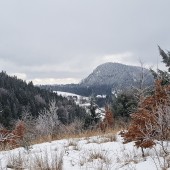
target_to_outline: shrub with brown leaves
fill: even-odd
[[[99,125],[100,129],[105,132],[106,128],[112,128],[114,125],[114,121],[113,114],[109,106],[106,106],[105,109],[105,117],[101,123]]]
[[[139,105],[136,113],[131,114],[132,121],[130,127],[129,125],[128,131],[123,134],[125,143],[129,142],[134,141],[136,146],[139,147],[144,148],[148,148],[153,147],[154,144],[155,146],[155,140],[164,141],[164,140],[168,140],[170,132],[170,85],[166,86],[162,86],[161,84],[161,80],[156,80],[155,85],[155,87],[153,95],[146,97]]]
[[[18,121],[16,125],[14,130],[12,131],[4,129],[0,130],[0,145],[2,149],[6,149],[7,147],[12,148],[18,147],[19,145],[20,140],[22,140],[24,136],[25,128],[24,122],[22,121]]]

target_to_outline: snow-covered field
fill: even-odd
[[[77,99],[76,101],[75,99],[75,103],[81,107],[85,108],[88,113],[89,111],[90,103],[90,99],[91,98],[82,96],[72,93],[65,92],[59,91],[53,91],[53,92],[58,94],[59,95],[60,95],[69,99],[70,95],[71,97],[75,97],[76,95]],[[101,114],[102,119],[105,112],[105,108],[97,108],[96,111],[97,114]],[[99,96],[97,97],[107,97],[105,96],[97,95]],[[84,102],[81,101],[84,100]]]
[[[23,148],[18,148],[13,150],[0,152],[0,169],[4,169],[3,170],[12,168],[17,169],[16,167],[30,170],[39,169],[48,169],[48,166],[52,166],[54,170],[56,166],[62,165],[64,170],[154,170],[161,169],[161,168],[159,162],[163,159],[157,157],[154,150],[145,150],[146,158],[142,158],[141,154],[141,150],[135,148],[133,143],[123,144],[122,139],[119,135],[108,134],[104,136],[97,136],[88,138],[74,139],[66,139],[62,140],[54,141],[50,143],[46,143],[33,145],[29,151]]]
[[[90,101],[89,97],[82,96],[72,93],[65,92],[59,91],[53,91],[53,92],[58,94],[59,95],[60,95],[69,99],[71,97],[74,99],[76,104],[82,107],[86,107],[85,108],[90,106]],[[82,104],[82,100],[85,100],[84,104],[83,102]],[[75,98],[76,96],[76,100]]]
[[[78,96],[76,97],[81,98],[81,96],[76,94],[67,92],[57,91],[53,91],[53,92],[58,94],[59,95],[60,95],[64,97],[73,96]]]

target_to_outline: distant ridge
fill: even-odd
[[[143,70],[144,76],[144,84],[147,85],[152,84],[153,82],[153,77],[149,70],[147,69],[142,69],[141,67],[137,66],[131,66],[118,63],[115,63],[109,62],[100,65],[95,69],[94,70],[87,78],[83,79],[80,83],[80,85],[85,86],[109,85],[113,85],[113,89],[115,87],[120,88],[124,88],[128,86],[136,85],[139,83],[142,72]]]
[[[109,62],[100,65],[88,76],[84,79],[78,84],[55,85],[49,85],[41,86],[41,88],[50,89],[54,91],[58,91],[69,92],[84,96],[97,95],[110,95],[113,91],[130,89],[132,86],[139,87],[140,85],[142,73],[143,72],[144,79],[143,80],[143,85],[148,86],[153,85],[154,80],[153,76],[149,70],[138,66],[134,66],[126,65],[118,63],[113,63]]]

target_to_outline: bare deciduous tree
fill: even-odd
[[[148,80],[152,78],[152,73],[147,71],[146,70],[144,64],[140,59],[139,61],[140,65],[140,69],[141,69],[139,73],[140,74],[137,74],[135,78],[136,82],[136,86],[132,86],[132,88],[134,91],[134,95],[138,102],[142,102],[144,99],[146,95],[150,90],[152,87],[147,85],[146,82],[147,84]]]
[[[52,137],[52,136],[55,132],[60,124],[60,122],[58,118],[57,112],[58,108],[55,101],[51,101],[49,105],[49,109],[45,109],[44,111],[40,113],[36,121],[36,128],[38,131],[40,135],[49,135],[51,139]]]

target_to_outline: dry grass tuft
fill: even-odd
[[[7,168],[18,170],[20,170],[24,169],[25,163],[25,159],[21,153],[19,151],[17,155],[16,154],[12,154],[8,157]]]
[[[122,166],[129,165],[131,164],[129,163],[133,163],[136,164],[140,162],[142,159],[143,161],[143,158],[140,152],[139,153],[134,149],[131,151],[126,150],[124,146],[121,148],[121,154],[117,153],[116,152],[117,158],[117,162],[122,164]]]
[[[112,161],[110,156],[109,155],[109,151],[107,150],[103,150],[100,148],[98,149],[92,150],[88,150],[84,153],[86,154],[81,155],[79,162],[80,167],[89,165],[89,163],[91,163],[94,169],[101,169],[101,170],[105,169],[109,169],[110,164],[111,166]]]
[[[73,139],[69,139],[67,145],[67,147],[72,146],[77,146],[79,144],[77,143],[78,141]]]
[[[106,129],[106,131],[104,132],[99,129],[89,130],[83,131],[79,133],[64,133],[53,135],[52,141],[53,140],[59,140],[73,138],[71,139],[78,138],[86,138],[88,139],[89,137],[96,136],[104,136],[106,134],[113,134],[113,135],[117,133],[117,132],[121,130],[119,127],[119,129],[115,128],[117,129]],[[42,136],[38,138],[33,141],[31,141],[32,144],[36,144],[43,143],[49,141],[49,140],[48,136]]]
[[[52,154],[53,153],[49,154],[47,151],[45,154],[46,155],[38,155],[40,154],[35,155],[34,160],[30,168],[30,170],[62,170],[63,168],[63,154],[62,152],[58,153],[57,152]]]
[[[104,162],[108,162],[108,159],[106,154],[100,151],[97,151],[95,150],[90,152],[88,161],[91,162],[96,159],[104,160],[102,161]]]
[[[105,138],[107,142],[116,142],[117,141],[117,137],[116,134],[113,134],[109,133],[105,135],[104,134],[104,138]]]
[[[52,150],[49,154],[47,151],[43,154],[37,154],[31,155],[31,154],[24,156],[25,155],[19,152],[18,154],[12,154],[8,157],[6,169],[7,168],[18,170],[26,170],[24,169],[31,170],[62,170],[63,168],[63,153],[61,152],[52,152]]]
[[[31,169],[34,170],[32,169],[43,170],[62,170],[63,168],[62,169],[63,163],[63,155],[59,155],[59,157],[56,153],[56,155],[53,155],[51,162],[50,164],[48,155],[44,156],[44,157],[41,155],[36,155]]]

